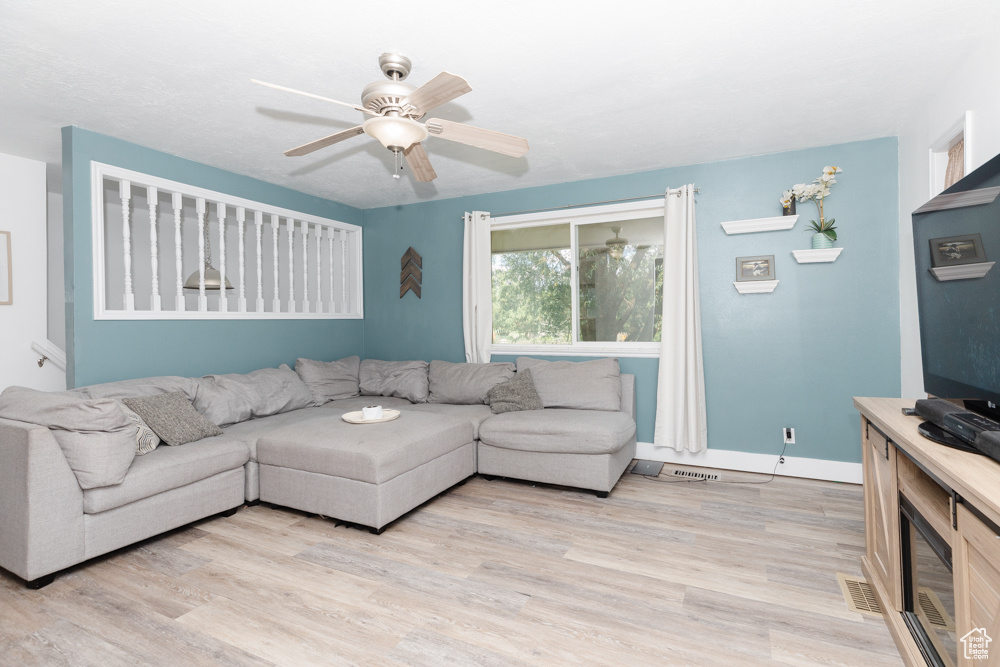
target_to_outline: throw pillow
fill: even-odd
[[[615,357],[582,362],[568,361],[551,362],[527,357],[520,357],[516,360],[518,373],[530,368],[535,386],[546,408],[561,408],[618,411],[621,407],[621,385],[619,363]]]
[[[535,387],[530,370],[525,370],[517,373],[514,378],[493,387],[487,392],[488,399],[492,413],[497,414],[508,412],[531,410],[539,410],[543,408],[543,403]]]
[[[117,402],[110,399],[86,399],[70,393],[45,392],[23,387],[12,386],[4,390],[0,397],[0,417],[39,425],[49,428],[75,475],[81,488],[87,489],[120,484],[124,479],[135,456],[136,444],[136,427],[126,416]]]
[[[514,377],[515,369],[514,363],[506,362],[480,363],[455,363],[435,360],[430,362],[428,376],[429,394],[428,403],[467,404],[482,404],[486,402],[488,391],[493,387]]]
[[[146,454],[154,450],[160,444],[161,440],[143,420],[139,415],[122,403],[120,406],[127,418],[135,424],[137,428],[136,441],[136,455],[138,456]]]
[[[428,400],[428,363],[423,361],[387,361],[367,359],[361,362],[359,373],[360,391],[362,395],[370,395],[393,396],[405,398],[413,403],[422,403]]]
[[[300,358],[295,362],[295,371],[301,379],[308,387],[313,397],[315,405],[322,405],[329,401],[357,396],[360,394],[359,383],[360,357],[352,356],[335,361],[325,362]]]
[[[161,439],[165,444],[173,446],[181,445],[208,437],[223,435],[222,430],[218,426],[196,411],[190,400],[180,392],[144,397],[133,397],[121,399],[126,405],[140,416]]]

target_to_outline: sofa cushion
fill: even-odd
[[[160,444],[161,440],[153,431],[142,419],[139,415],[129,408],[123,402],[119,405],[125,414],[137,427],[136,442],[136,456],[141,456],[153,451]]]
[[[0,394],[0,417],[48,427],[61,449],[81,488],[87,489],[121,483],[135,457],[137,427],[126,416],[117,402],[111,399],[87,399],[64,393],[45,392],[11,385]]]
[[[249,458],[249,448],[246,443],[223,437],[215,437],[196,442],[184,447],[162,447],[144,456],[136,458],[121,484],[113,486],[86,490],[83,495],[83,511],[89,515],[116,508],[138,500],[205,479],[219,473],[242,467]]]
[[[358,411],[367,406],[376,405],[391,409],[407,409],[413,407],[414,404],[404,398],[389,396],[359,396],[350,398],[334,400],[322,406],[324,410],[334,410],[337,414],[341,414],[352,411]]]
[[[531,371],[524,368],[515,378],[491,388],[488,393],[488,401],[493,414],[529,410],[539,410],[544,407],[540,397],[533,383]]]
[[[85,386],[75,390],[91,398],[110,398],[119,399],[127,397],[144,396],[168,393],[182,392],[190,400],[194,400],[198,386],[198,379],[175,376],[158,376],[154,377],[125,380]]]
[[[629,442],[635,433],[635,423],[630,416],[620,412],[548,408],[538,411],[514,412],[492,416],[480,425],[479,434],[481,442],[497,447],[526,451],[589,454],[604,454],[616,452]]]
[[[283,413],[237,423],[222,428],[224,434],[228,437],[245,442],[250,446],[250,461],[257,461],[256,446],[259,439],[277,428],[319,417],[329,417],[332,413],[324,407],[311,407],[289,412]]]
[[[313,396],[308,387],[287,365],[282,364],[279,368],[265,368],[245,374],[208,375],[201,377],[193,404],[197,410],[219,426],[312,406],[314,402]]]
[[[435,360],[430,362],[428,371],[429,403],[462,404],[485,404],[487,400],[487,392],[493,387],[513,378],[515,373],[515,364],[508,362],[480,363],[456,363]]]
[[[487,405],[456,405],[441,403],[423,403],[409,406],[404,410],[444,415],[466,421],[473,427],[473,439],[478,439],[479,425],[493,414]]]
[[[423,361],[387,361],[367,359],[360,363],[360,391],[362,395],[370,395],[393,396],[405,398],[414,403],[426,402],[428,395],[428,363]]]
[[[258,461],[261,466],[270,465],[355,480],[373,484],[383,483],[457,449],[473,441],[473,428],[468,422],[437,414],[422,413],[408,410],[392,421],[372,424],[348,424],[338,416],[315,419],[277,429],[259,439],[257,446]]]
[[[611,358],[583,362],[563,361],[552,362],[526,357],[520,357],[516,359],[518,371],[530,368],[534,383],[545,408],[566,408],[617,411],[621,408],[621,387],[619,363],[617,359]]]
[[[335,361],[327,362],[298,358],[295,364],[295,371],[302,380],[308,387],[313,396],[315,405],[322,405],[331,400],[358,396],[360,392],[359,381],[360,357],[352,356]]]
[[[140,416],[161,439],[167,445],[178,446],[199,440],[203,438],[222,435],[221,428],[197,412],[183,393],[177,392],[152,396],[122,398],[123,403]]]

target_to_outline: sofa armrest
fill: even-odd
[[[33,580],[83,561],[85,549],[82,490],[61,449],[49,429],[37,425],[0,418],[0,542],[0,566],[26,580]]]
[[[635,374],[620,374],[621,386],[621,411],[631,416],[634,422],[636,421],[635,388]]]

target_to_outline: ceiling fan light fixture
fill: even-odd
[[[616,236],[612,239],[607,240],[605,244],[609,251],[611,257],[617,260],[622,258],[625,248],[628,244],[628,240],[619,236],[621,230],[621,226],[610,227]]]
[[[364,132],[377,140],[385,147],[391,150],[400,150],[404,151],[414,144],[422,141],[427,138],[428,132],[424,125],[408,118],[396,116],[380,116],[367,119],[363,125]]]

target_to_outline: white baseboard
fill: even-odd
[[[710,448],[698,453],[680,452],[668,447],[656,447],[651,443],[637,442],[636,458],[676,464],[728,470],[770,474],[777,463],[778,455],[743,452]],[[862,483],[862,464],[854,463],[789,456],[785,454],[784,463],[777,466],[776,475],[860,484]]]

